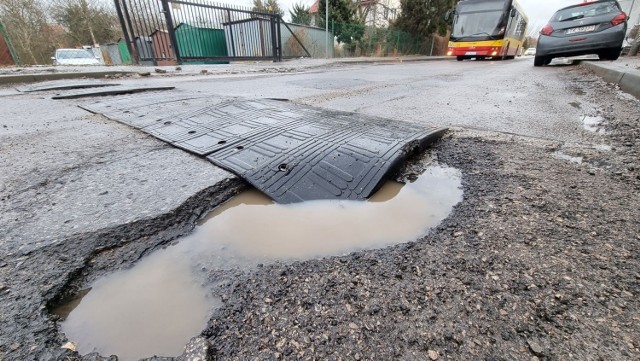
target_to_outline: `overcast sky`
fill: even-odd
[[[528,28],[530,33],[537,33],[546,23],[553,13],[560,8],[582,2],[584,0],[518,0],[528,17],[530,26]],[[285,10],[285,19],[289,19],[289,14],[288,10],[292,8],[293,4],[300,3],[306,6],[311,6],[315,0],[277,0],[283,10]],[[633,0],[618,0],[624,11],[628,13],[632,4]],[[242,5],[249,6],[254,2],[251,0],[231,0],[230,2]],[[640,7],[640,0],[636,0],[634,7],[634,14],[638,14]]]

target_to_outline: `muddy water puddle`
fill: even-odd
[[[116,272],[94,283],[90,290],[60,324],[61,331],[74,343],[81,354],[97,351],[102,355],[118,355],[122,361],[154,356],[179,356],[188,340],[202,332],[211,313],[220,303],[210,286],[211,280],[204,281],[211,271],[237,269],[243,270],[277,261],[292,261],[346,254],[354,251],[384,247],[417,239],[448,216],[454,206],[462,200],[461,177],[459,170],[437,166],[429,168],[412,183],[402,184],[388,181],[368,202],[350,201],[317,201],[285,205],[276,204],[258,191],[252,190],[240,194],[216,209],[188,235],[172,246],[156,251],[128,270]]]

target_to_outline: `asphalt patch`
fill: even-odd
[[[83,89],[92,88],[109,87],[118,86],[121,84],[98,82],[94,81],[90,82],[84,81],[53,81],[49,82],[44,82],[15,88],[21,92],[55,91],[58,90],[68,90]]]
[[[205,157],[213,163],[238,175],[279,203],[291,203],[320,199],[365,199],[375,192],[386,177],[412,153],[423,149],[442,136],[446,130],[347,112],[331,111],[292,103],[266,99],[252,100],[237,98],[212,98],[199,95],[186,96],[182,94],[167,100],[149,95],[124,99],[120,97],[81,107],[134,127],[185,150]]]
[[[51,98],[54,99],[73,99],[89,97],[108,96],[131,94],[145,92],[158,91],[171,90],[176,88],[171,86],[157,87],[134,87],[120,86],[118,87],[110,87],[109,89],[99,90],[83,90],[75,92],[71,92],[64,94],[59,94]]]

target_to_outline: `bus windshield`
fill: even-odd
[[[464,38],[481,38],[485,39],[492,38],[496,38],[504,34],[505,12],[505,0],[494,0],[474,1],[470,0],[460,2],[457,7],[451,37],[455,39]]]

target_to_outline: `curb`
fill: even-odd
[[[103,72],[87,72],[65,73],[34,74],[6,75],[0,75],[0,86],[21,83],[31,83],[43,81],[85,78],[101,79],[103,78],[113,76],[122,76],[132,74],[132,72],[124,71],[107,71]]]
[[[7,85],[25,83],[31,83],[44,81],[85,78],[102,79],[106,77],[123,76],[140,73],[138,69],[137,71],[104,71],[82,72],[39,73],[11,75],[0,75],[0,86]],[[341,58],[334,58],[334,61],[324,64],[323,66],[334,64],[373,64],[415,62],[437,61],[450,60],[452,57],[440,56],[435,56],[431,57],[420,57],[404,58],[400,57],[378,58],[370,58],[354,59],[344,58],[347,60],[341,60]]]
[[[414,62],[437,61],[441,61],[454,59],[451,57],[435,56],[433,57],[404,58],[399,57],[397,58],[380,58],[364,59],[342,60],[337,60],[332,64],[360,64],[383,63],[395,63]]]
[[[640,99],[640,71],[625,71],[604,65],[591,62],[583,62],[582,65],[591,70],[605,81],[619,86],[620,89],[632,95],[638,99]]]

